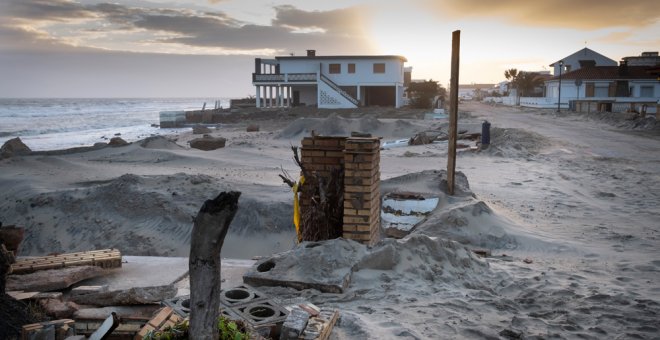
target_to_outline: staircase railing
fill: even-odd
[[[341,95],[350,102],[356,106],[359,106],[359,101],[352,96],[350,94],[343,90],[335,83],[329,78],[323,74],[320,74],[320,76],[321,80],[334,90]]]

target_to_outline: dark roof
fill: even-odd
[[[562,74],[562,79],[572,79],[595,80],[616,80],[639,79],[656,79],[656,75],[653,75],[652,68],[645,66],[627,66],[625,72],[620,73],[621,66],[596,66],[594,67],[589,67],[577,69],[577,70]],[[559,76],[555,76],[547,80],[551,81],[559,79]]]
[[[408,61],[404,56],[394,55],[345,55],[341,56],[279,56],[274,59],[281,60],[297,60],[318,59],[316,60],[323,59],[398,59],[404,62]]]

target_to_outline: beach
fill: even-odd
[[[660,173],[660,130],[656,123],[639,124],[624,117],[599,118],[589,115],[463,102],[459,108],[459,129],[480,133],[483,119],[492,123],[490,148],[479,151],[459,152],[456,169],[466,178],[460,194],[449,196],[438,185],[442,171],[446,169],[447,144],[435,143],[380,150],[381,193],[409,191],[440,196],[440,205],[404,240],[387,239],[371,247],[355,244],[350,246],[355,255],[347,264],[353,276],[347,289],[341,294],[277,287],[260,287],[270,295],[285,299],[302,298],[320,306],[340,309],[341,318],[332,335],[336,339],[437,338],[657,338],[660,309]],[[381,137],[383,142],[409,138],[422,131],[447,131],[447,120],[424,120],[424,111],[375,108],[337,111],[303,108],[249,116],[212,127],[210,135],[227,138],[226,147],[211,151],[192,150],[187,142],[199,136],[186,129],[132,138],[129,145],[78,152],[39,153],[0,160],[0,222],[24,226],[27,232],[19,255],[27,256],[118,247],[124,255],[188,256],[193,217],[205,201],[228,189],[242,192],[239,208],[223,247],[222,258],[267,258],[278,252],[281,260],[295,255],[295,231],[292,226],[293,194],[278,176],[284,171],[297,178],[299,170],[292,159],[291,146],[299,146],[301,138],[311,135],[348,135],[355,130]],[[342,258],[342,241],[335,240],[313,249]],[[323,268],[334,257],[309,256],[298,266]],[[471,252],[475,249],[486,249],[492,254],[484,259]],[[247,125],[259,125],[259,132],[246,132]]]

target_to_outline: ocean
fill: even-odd
[[[98,142],[106,142],[117,135],[129,142],[155,135],[173,134],[182,129],[161,129],[151,124],[159,124],[159,111],[200,110],[205,102],[208,108],[213,108],[217,99],[225,109],[229,106],[229,98],[86,98],[82,99],[64,98],[15,99],[9,98],[0,98],[0,145],[9,139],[18,137],[33,150],[52,150],[83,146],[90,146]]]

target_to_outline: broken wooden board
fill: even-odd
[[[138,318],[122,317],[119,324],[112,332],[111,338],[126,339],[132,339],[139,331],[148,320],[148,318]],[[104,319],[76,319],[75,328],[76,326],[76,334],[81,335],[89,336],[98,330],[104,322]]]
[[[140,340],[144,338],[149,332],[155,332],[164,330],[166,327],[170,327],[183,320],[183,318],[176,314],[172,308],[168,307],[164,307],[146,324],[140,329],[138,333],[135,337],[136,340]]]
[[[307,340],[326,340],[328,339],[337,320],[339,316],[338,310],[322,309],[319,315],[315,317],[310,318],[304,331],[301,338]]]
[[[22,327],[21,340],[35,339],[48,339],[63,340],[70,336],[76,335],[75,334],[74,320],[68,319],[63,319],[52,321],[32,324],[24,325]]]
[[[121,267],[122,263],[122,259],[121,252],[116,249],[106,249],[102,250],[90,251],[39,257],[18,259],[11,267],[10,273],[15,274],[22,274],[29,273],[40,270],[53,269],[77,266],[83,266],[88,265],[97,266],[103,268],[112,268]]]

